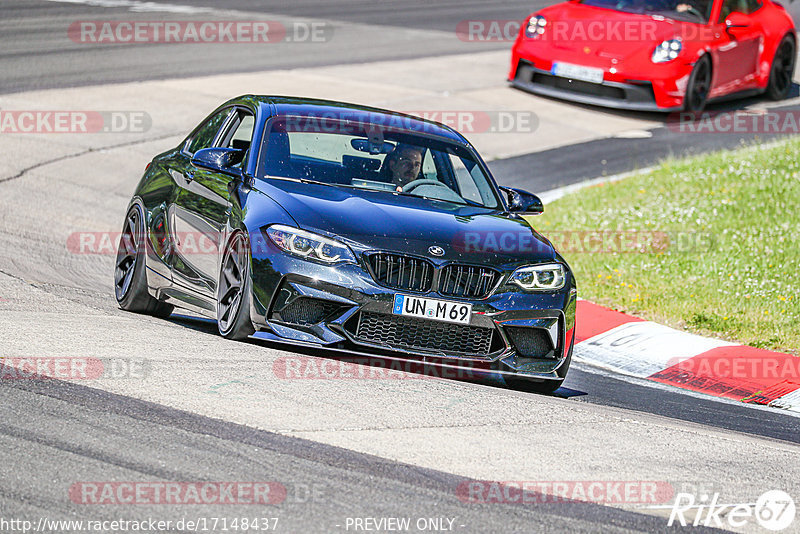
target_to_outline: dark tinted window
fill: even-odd
[[[721,11],[719,22],[724,23],[727,17],[734,12],[739,12],[745,14],[750,14],[762,6],[760,0],[724,0]]]
[[[250,147],[255,124],[255,118],[248,110],[242,109],[237,109],[235,116],[228,123],[227,130],[220,137],[218,141],[219,146],[225,148],[233,148],[241,151],[239,160],[232,166],[241,167],[246,159],[249,152]]]
[[[659,15],[678,20],[699,23],[708,23],[713,5],[713,0],[579,0],[586,5],[610,9],[629,13],[655,15]]]
[[[423,197],[429,200],[496,208],[499,204],[491,179],[472,152],[465,145],[424,133],[425,123],[396,117],[396,121],[406,121],[405,129],[386,124],[392,118],[376,119],[370,123],[315,116],[289,116],[272,119],[268,133],[264,138],[257,174],[261,178],[285,178],[297,180],[307,180],[332,186],[374,190],[378,192]]]
[[[235,118],[231,121],[226,133],[221,136],[220,145],[225,148],[232,148],[244,150],[248,149],[250,145],[255,123],[254,117],[248,110],[238,109]]]
[[[189,142],[186,150],[189,154],[193,154],[198,150],[211,147],[217,133],[230,112],[230,109],[225,109],[212,117],[197,131]]]

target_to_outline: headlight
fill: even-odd
[[[669,39],[671,40],[666,40],[656,47],[651,58],[652,62],[659,63],[667,62],[677,58],[682,48],[682,43],[680,39]]]
[[[529,266],[519,268],[510,276],[510,281],[515,283],[526,290],[555,290],[563,288],[565,283],[565,270],[562,264],[555,263],[549,264]]]
[[[300,229],[282,225],[274,225],[266,228],[266,233],[277,246],[290,254],[327,263],[346,262],[356,263],[355,257],[348,246],[335,240],[331,239]]]
[[[544,34],[547,22],[544,16],[538,15],[533,15],[529,20],[525,32],[526,37],[531,38],[537,38],[543,34]]]

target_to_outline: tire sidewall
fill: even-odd
[[[567,356],[565,360],[562,364],[556,371],[557,375],[562,379],[562,383],[566,377],[570,367],[574,348],[575,340],[575,331],[574,329],[569,349]]]
[[[708,93],[710,92],[710,86],[712,78],[711,64],[707,54],[703,54],[696,62],[692,70],[687,84],[683,107],[685,111],[689,112],[698,113],[704,109],[708,101],[708,94],[707,95],[701,106],[696,109],[691,109],[691,96],[696,80],[699,65],[702,63],[706,63],[709,70],[709,86]]]
[[[126,213],[126,221],[132,212],[136,212],[138,221],[136,231],[139,243],[136,252],[136,258],[133,275],[127,292],[121,299],[117,298],[115,290],[115,296],[119,305],[123,309],[133,311],[138,311],[142,304],[141,301],[150,296],[147,291],[146,270],[146,255],[142,253],[145,246],[144,216],[143,211],[138,204],[134,204]],[[122,236],[120,236],[120,242],[118,247],[122,245]]]
[[[571,362],[574,346],[575,335],[573,330],[573,335],[568,354],[564,362],[560,365],[556,371],[559,379],[543,381],[538,381],[521,377],[504,377],[505,384],[514,389],[520,389],[531,392],[545,394],[551,394],[561,387],[567,375]]]
[[[796,63],[797,45],[795,40],[788,34],[782,38],[777,47],[770,66],[770,71],[766,91],[769,98],[773,100],[781,100],[786,98],[791,91],[792,83],[791,76],[789,84],[785,90],[779,93],[775,89],[773,85],[775,81],[774,74],[775,62],[780,51],[786,42],[790,42],[792,46],[793,72],[796,67]]]
[[[225,247],[221,262],[220,264],[216,298],[217,308],[217,324],[220,335],[228,339],[232,339],[241,340],[245,339],[255,331],[250,314],[252,289],[251,270],[251,258],[249,242],[247,237],[247,233],[239,230],[232,234]],[[235,240],[240,237],[243,239],[243,248],[247,255],[246,261],[244,263],[242,275],[242,294],[235,317],[227,331],[223,331],[219,318],[220,282],[223,276],[222,272],[228,252]]]

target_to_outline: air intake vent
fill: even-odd
[[[356,340],[380,345],[395,349],[418,349],[446,354],[455,354],[481,357],[490,353],[494,330],[490,328],[440,323],[435,321],[368,312],[361,312],[359,322],[355,336]]]
[[[467,298],[486,298],[500,279],[500,273],[490,268],[457,264],[447,266],[442,270],[439,281],[439,293],[447,296]]]
[[[373,276],[378,283],[391,288],[411,291],[426,292],[431,289],[434,268],[433,264],[423,259],[394,254],[382,253],[376,253],[368,257]]]
[[[320,323],[341,307],[339,304],[330,301],[306,297],[302,297],[295,300],[274,314],[274,319],[293,324],[304,325],[312,325]]]
[[[532,358],[554,358],[556,357],[552,343],[546,330],[538,328],[520,327],[505,327],[504,330],[520,356]]]

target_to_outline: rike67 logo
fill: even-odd
[[[771,531],[782,531],[793,523],[796,513],[795,502],[789,494],[780,490],[771,490],[762,494],[755,503],[728,503],[721,501],[719,493],[715,493],[710,497],[702,494],[698,499],[693,493],[677,493],[668,522],[668,527],[677,524],[681,526],[698,526],[722,528],[743,528],[754,520],[760,526]]]

